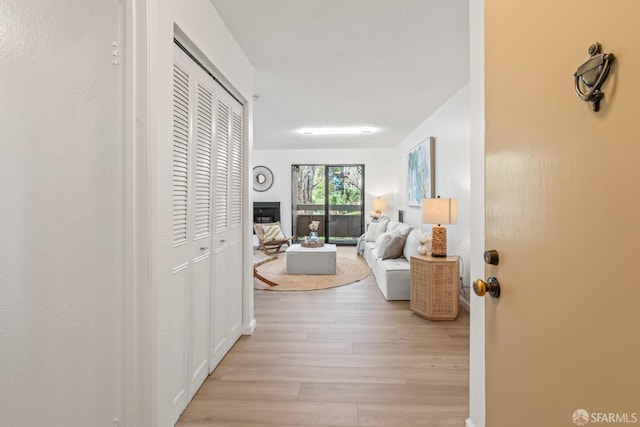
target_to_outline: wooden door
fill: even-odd
[[[636,281],[640,241],[640,225],[638,115],[640,87],[635,80],[640,73],[639,27],[640,3],[634,0],[610,2],[568,0],[564,2],[509,2],[485,0],[486,199],[486,248],[499,251],[500,265],[486,267],[486,275],[498,277],[503,289],[499,300],[485,296],[486,401],[487,427],[572,426],[583,422],[572,417],[580,410],[587,411],[589,426],[605,414],[614,414],[620,426],[639,417],[640,343],[638,337],[640,289]],[[590,105],[579,100],[575,94],[573,72],[588,59],[587,47],[598,40],[606,51],[616,54],[616,64],[603,89],[605,96],[599,113],[591,110]]]

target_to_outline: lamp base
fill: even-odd
[[[446,227],[438,225],[438,226],[434,225],[432,228],[432,249],[431,256],[434,257],[443,257],[443,258],[447,256],[447,246],[446,231]]]

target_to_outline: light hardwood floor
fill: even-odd
[[[287,293],[255,290],[255,315],[258,325],[254,335],[242,337],[203,385],[178,422],[178,427],[213,426],[236,427],[313,426],[318,427],[334,426],[425,427],[455,426],[462,427],[468,415],[468,377],[469,313],[462,309],[458,320],[447,322],[432,322],[411,313],[408,302],[385,302],[372,275],[357,284],[320,291]]]

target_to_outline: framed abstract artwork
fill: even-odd
[[[407,154],[407,181],[406,185],[407,191],[407,204],[410,206],[421,206],[422,199],[435,197],[435,162],[434,158],[435,154],[435,146],[433,137],[429,137],[409,150]]]

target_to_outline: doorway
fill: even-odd
[[[364,194],[364,165],[306,164],[308,165],[292,165],[292,234],[301,237],[309,234],[309,224],[313,221],[319,221],[318,237],[324,242],[340,245],[356,245],[358,238],[364,233],[364,204],[362,195]]]

